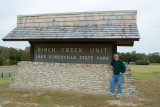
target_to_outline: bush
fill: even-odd
[[[0,66],[7,65],[7,63],[6,59],[1,56],[0,57]]]
[[[2,59],[0,57],[0,66],[4,65],[4,63]]]
[[[19,62],[16,60],[10,60],[9,64],[11,65],[15,65]]]
[[[138,65],[149,65],[149,62],[145,60],[138,60],[140,61],[136,61],[135,64]]]

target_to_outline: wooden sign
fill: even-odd
[[[34,61],[41,62],[47,62],[64,63],[78,63],[99,64],[109,64],[111,62],[112,58],[112,45],[110,44],[75,44],[35,44],[34,49]]]

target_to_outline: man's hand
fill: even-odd
[[[113,70],[113,66],[109,67]]]
[[[118,74],[122,75],[124,73],[121,72]]]

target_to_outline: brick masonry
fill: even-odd
[[[40,62],[22,61],[18,63],[16,72],[15,73],[10,83],[10,87],[12,88],[29,89],[43,89],[67,91],[71,91],[81,93],[101,94],[106,95],[109,91],[111,77],[113,73],[113,72],[109,67],[109,65],[103,64],[83,64],[63,63],[58,63]],[[136,90],[134,84],[134,80],[132,76],[130,69],[128,65],[126,71],[123,75],[123,94],[127,94],[136,93]],[[116,92],[117,90],[117,83],[116,85]]]

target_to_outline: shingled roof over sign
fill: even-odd
[[[107,11],[87,12],[66,13],[41,14],[39,15],[19,15],[17,18],[17,27],[11,31],[8,35],[3,38],[4,41],[21,41],[48,40],[65,40],[69,39],[76,40],[84,39],[93,40],[97,39],[102,40],[125,40],[125,39],[134,41],[139,39],[140,38],[137,27],[136,20],[137,11],[134,10],[130,11]]]

